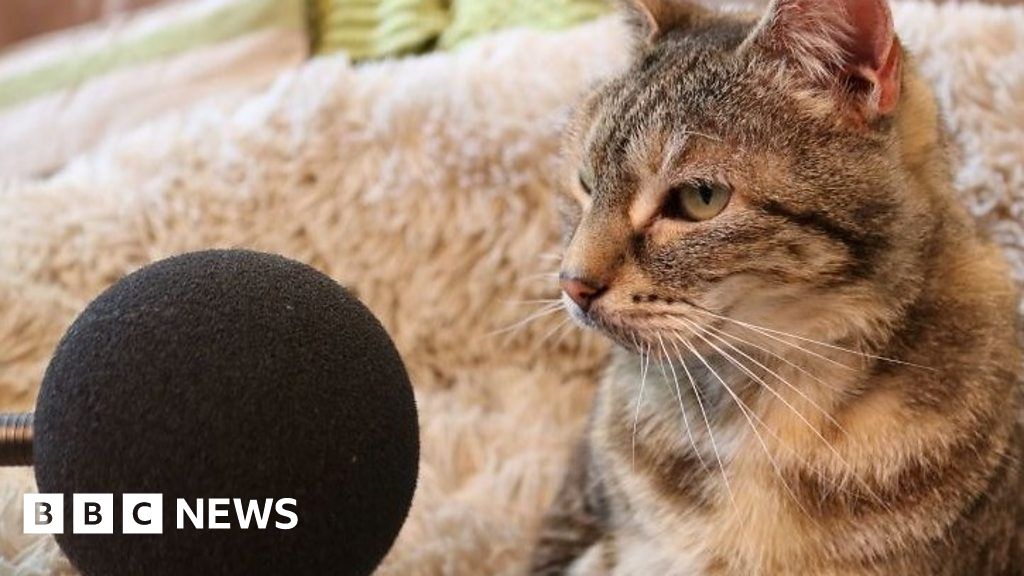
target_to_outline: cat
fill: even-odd
[[[560,275],[564,304],[574,319],[615,341],[610,365],[599,386],[589,422],[553,504],[542,522],[529,569],[535,575],[998,575],[1024,572],[1021,389],[1022,360],[1017,335],[1016,292],[999,250],[980,236],[954,196],[949,147],[934,97],[897,37],[886,0],[774,0],[763,15],[726,12],[672,0],[621,2],[635,46],[630,67],[583,98],[566,133],[563,203],[566,243]]]

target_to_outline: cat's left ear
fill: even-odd
[[[641,46],[651,46],[673,31],[685,30],[691,27],[699,20],[708,16],[708,10],[688,0],[619,0],[620,11],[624,14],[634,40]]]
[[[755,47],[782,57],[793,63],[817,81],[843,92],[867,119],[892,114],[900,99],[902,50],[894,32],[892,16],[887,0],[773,0],[768,12],[745,43],[746,48]]]

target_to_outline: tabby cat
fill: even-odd
[[[1021,390],[1022,358],[1016,336],[1016,295],[1000,252],[980,237],[954,196],[947,142],[933,97],[897,37],[886,0],[775,0],[763,16],[723,12],[671,0],[636,0],[623,4],[635,39],[634,60],[624,73],[592,91],[579,106],[566,139],[565,210],[567,242],[560,275],[565,305],[575,319],[617,343],[584,435],[532,553],[532,574],[631,575],[995,575],[1024,573]]]

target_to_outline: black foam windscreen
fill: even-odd
[[[330,278],[303,264],[274,255],[237,250],[189,253],[152,264],[120,280],[91,303],[63,337],[45,376],[36,407],[34,449],[39,493],[64,493],[67,529],[56,539],[73,564],[86,575],[369,574],[389,550],[408,512],[417,479],[419,448],[416,406],[405,368],[389,336],[367,308]],[[207,526],[210,498],[264,501],[295,498],[295,528],[277,529],[274,522],[289,523],[283,515],[272,514],[266,528],[241,529],[231,501],[228,529],[195,528],[189,515],[178,529],[177,500],[183,498],[194,512],[201,497]],[[163,493],[163,534],[121,534],[121,500],[124,493]],[[114,494],[114,534],[72,534],[73,493]]]

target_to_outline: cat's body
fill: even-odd
[[[875,0],[778,0],[765,19],[717,15],[667,0],[643,0],[631,9],[642,41],[634,67],[586,99],[568,139],[571,240],[563,264],[563,285],[576,317],[620,343],[600,387],[589,426],[541,532],[533,560],[533,574],[696,575],[801,574],[842,575],[999,575],[1024,573],[1024,438],[1020,421],[1021,359],[1016,333],[1016,295],[998,250],[980,239],[952,193],[952,178],[934,100],[893,37],[886,4]],[[836,6],[847,12],[837,18],[820,11]]]

